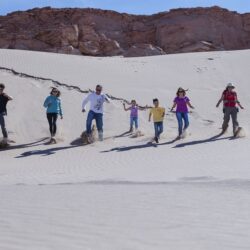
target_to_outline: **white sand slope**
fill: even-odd
[[[250,185],[250,167],[249,149],[250,143],[248,135],[250,107],[248,89],[248,80],[250,61],[250,51],[199,53],[140,58],[96,58],[24,51],[0,50],[0,81],[6,84],[6,91],[15,98],[8,105],[7,127],[10,133],[10,137],[16,141],[8,150],[0,151],[0,195],[1,199],[0,212],[0,249],[160,249],[246,249],[249,245],[249,205],[248,192]],[[85,129],[86,114],[81,114],[81,101],[87,95],[70,86],[76,86],[83,90],[93,89],[97,83],[104,84],[105,93],[128,100],[135,99],[142,105],[151,105],[153,98],[158,97],[162,105],[167,109],[171,107],[176,90],[180,86],[189,89],[188,95],[196,109],[190,116],[189,136],[179,141],[173,141],[177,134],[177,123],[174,114],[168,112],[164,124],[164,134],[158,146],[147,144],[153,135],[153,124],[147,121],[148,111],[140,111],[140,128],[146,136],[135,138],[120,135],[129,129],[129,113],[124,112],[121,101],[113,101],[105,106],[105,141],[86,146],[80,145],[77,141],[81,132]],[[216,109],[215,105],[228,81],[234,83],[240,100],[245,109],[239,113],[239,121],[246,134],[245,138],[232,140],[232,128],[224,135],[218,138],[222,121],[222,109]],[[38,77],[52,79],[66,85],[61,88],[64,119],[59,121],[58,145],[46,145],[48,134],[48,127],[43,102],[54,83],[48,80],[39,80]],[[25,75],[14,75],[11,70]]]

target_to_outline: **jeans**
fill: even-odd
[[[155,136],[155,137],[159,139],[160,137],[160,135],[163,131],[163,122],[154,122]]]
[[[8,138],[8,135],[7,130],[5,126],[5,122],[4,115],[6,114],[0,113],[0,124],[2,132],[4,138]]]
[[[138,117],[130,117],[130,129],[132,129],[134,124],[135,124],[135,128],[138,129]]]
[[[103,130],[103,114],[101,113],[97,113],[91,110],[90,110],[87,117],[86,128],[87,134],[89,134],[90,136],[92,129],[92,121],[95,119],[98,132],[100,133],[101,132],[102,134]]]
[[[177,112],[176,115],[178,123],[178,129],[179,135],[181,135],[183,131],[183,120],[184,122],[184,129],[187,129],[189,125],[188,113],[186,112]]]
[[[228,128],[228,124],[230,120],[230,117],[232,117],[233,128],[233,132],[234,134],[239,126],[239,122],[238,124],[237,117],[238,111],[237,107],[225,107],[224,110],[225,110],[224,115],[224,121],[222,127],[222,128],[224,131]]]
[[[58,114],[56,113],[47,113],[47,117],[49,125],[49,129],[50,129],[51,136],[55,136],[57,129],[56,123],[58,116]]]

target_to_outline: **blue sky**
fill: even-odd
[[[121,12],[125,12],[133,14],[150,14],[168,10],[172,8],[185,7],[209,6],[218,5],[227,8],[231,10],[235,10],[241,13],[250,12],[250,0],[0,0],[0,15],[4,15],[10,12],[20,10],[25,10],[33,8],[38,7],[50,6],[59,8],[64,7],[80,7],[82,8],[89,7],[105,9],[109,9]]]

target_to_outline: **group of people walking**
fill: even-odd
[[[101,142],[103,139],[103,107],[105,102],[110,103],[109,97],[102,92],[104,88],[100,85],[97,85],[95,91],[89,94],[82,102],[82,112],[86,112],[86,106],[89,101],[90,105],[90,109],[87,116],[86,125],[86,131],[89,143],[92,143],[92,122],[95,120],[98,133],[98,137]],[[139,111],[150,109],[149,116],[149,123],[153,117],[154,127],[154,140],[157,144],[163,131],[163,123],[166,112],[165,108],[161,106],[159,101],[156,97],[153,101],[153,106],[140,107],[136,102],[136,100],[132,100],[128,107],[123,102],[124,111],[130,111],[130,122],[129,120],[130,127],[129,132],[133,132],[133,129],[138,130],[139,128]],[[243,108],[238,99],[237,94],[235,91],[235,86],[231,83],[229,83],[223,93],[216,106],[217,108],[223,101],[224,120],[222,126],[222,134],[226,132],[231,116],[233,125],[233,132],[235,136],[239,128],[239,124],[237,120],[238,108],[244,109]],[[186,90],[182,88],[178,88],[176,95],[173,101],[173,105],[170,111],[175,112],[178,124],[178,139],[185,137],[186,131],[189,126],[189,108],[194,109],[189,99],[186,95]],[[53,141],[57,131],[57,127],[56,123],[59,115],[62,120],[63,116],[61,101],[60,97],[61,93],[57,88],[52,88],[49,96],[45,100],[43,105],[46,110],[47,119],[52,142]],[[8,102],[14,99],[3,91],[5,90],[5,84],[0,84],[0,123],[4,142],[8,142],[8,134],[5,123],[5,117],[7,114],[7,109],[6,107]]]

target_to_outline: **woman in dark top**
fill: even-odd
[[[7,114],[7,108],[6,108],[8,101],[12,100],[12,97],[8,96],[5,92],[4,94],[5,85],[4,84],[0,84],[0,124],[3,136],[3,141],[6,142],[7,142],[8,136],[7,129],[6,129],[4,116],[8,115]]]

